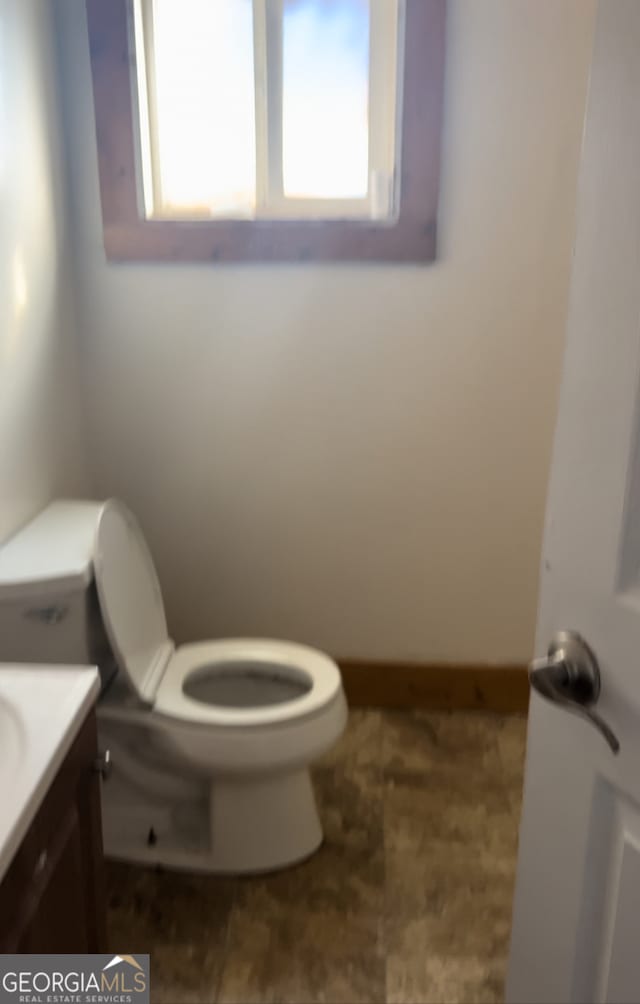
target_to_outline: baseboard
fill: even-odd
[[[526,666],[522,664],[501,665],[471,664],[370,662],[362,660],[338,660],[349,705],[355,707],[363,706],[401,709],[419,708],[435,710],[488,710],[505,714],[526,712],[528,708],[529,688]]]

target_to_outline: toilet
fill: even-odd
[[[270,871],[290,865],[309,857],[323,841],[309,767],[336,742],[346,726],[347,710],[339,669],[328,656],[308,646],[269,639],[223,639],[176,646],[169,637],[160,586],[151,555],[136,519],[120,501],[103,502],[55,501],[0,548],[0,661],[97,664],[103,686],[97,709],[99,741],[103,755],[108,749],[110,770],[102,785],[104,851],[113,858],[183,869],[233,874]]]

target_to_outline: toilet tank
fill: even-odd
[[[104,686],[116,671],[116,664],[102,622],[93,573],[93,544],[101,503],[59,500],[50,505],[0,547],[0,662],[86,664],[98,666]]]

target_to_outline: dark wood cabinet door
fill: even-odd
[[[88,934],[86,925],[87,907],[83,883],[82,866],[83,848],[77,808],[74,804],[61,823],[55,839],[36,864],[37,875],[31,890],[32,908],[28,913],[17,948],[20,953],[38,953],[44,951],[45,944],[47,953],[85,953],[90,951]]]
[[[74,953],[99,952],[105,950],[105,914],[99,778],[94,769],[97,747],[95,717],[92,713],[83,726],[56,777],[24,841],[0,886],[0,951],[30,953]]]

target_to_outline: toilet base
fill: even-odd
[[[322,830],[314,795],[309,770],[299,769],[290,773],[255,777],[250,779],[218,778],[212,782],[210,794],[210,828],[211,840],[210,857],[212,870],[219,873],[241,873],[270,871],[290,865],[309,857],[322,843]]]
[[[315,852],[322,842],[322,830],[315,801],[309,770],[299,769],[283,774],[253,776],[249,779],[233,777],[216,778],[202,790],[200,798],[193,798],[194,792],[182,806],[172,802],[171,793],[149,792],[122,782],[115,776],[103,786],[103,834],[105,855],[114,859],[173,869],[221,874],[247,874],[274,871],[300,862]]]

